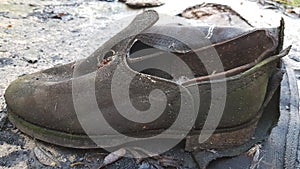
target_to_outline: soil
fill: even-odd
[[[1,79],[0,84],[0,168],[95,168],[100,165],[107,153],[101,150],[83,150],[69,149],[48,144],[31,138],[23,134],[11,124],[7,118],[7,113],[5,101],[3,96],[6,88],[12,81],[25,74],[28,74],[52,67],[56,65],[68,63],[88,56],[103,43],[123,28],[127,23],[117,21],[121,18],[133,15],[142,11],[144,9],[129,9],[126,4],[115,1],[110,2],[94,0],[85,1],[81,0],[1,0],[0,5],[0,75]],[[219,1],[215,0],[210,2],[224,3],[238,12],[252,24],[257,27],[265,27],[278,26],[280,18],[283,17],[286,23],[285,40],[284,46],[293,45],[291,52],[285,59],[289,66],[296,70],[300,70],[300,20],[294,17],[290,17],[286,15],[279,10],[273,9],[266,9],[258,3],[243,0],[229,1]],[[164,0],[162,6],[153,8],[159,12],[174,16],[180,13],[188,7],[203,3],[198,0],[182,1]],[[124,158],[106,168],[156,168],[152,161],[147,161],[137,164],[135,160]],[[195,168],[197,167],[190,153],[185,152],[181,150],[173,150],[170,154],[175,154],[184,161],[181,168]],[[300,80],[300,71],[297,71]]]

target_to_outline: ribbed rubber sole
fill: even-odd
[[[111,148],[115,147],[120,146],[120,136],[112,135],[104,135],[92,136],[97,139],[101,139],[101,145],[97,145],[90,137],[86,135],[72,134],[54,130],[44,128],[28,122],[9,111],[8,116],[10,121],[21,131],[26,134],[36,139],[40,140],[60,146],[74,148],[83,149],[106,148]],[[207,141],[203,143],[199,143],[198,141],[200,130],[192,130],[186,138],[186,145],[185,149],[188,151],[192,151],[203,148],[208,149],[221,149],[239,145],[244,143],[248,141],[253,136],[256,126],[257,122],[260,117],[259,113],[256,118],[249,122],[239,126],[231,128],[223,129],[217,129],[210,137]],[[171,133],[173,134],[165,135],[165,139],[177,139],[181,138],[180,131],[175,131]],[[157,133],[157,134],[161,133],[160,129],[155,131],[143,132],[142,135],[149,135]]]

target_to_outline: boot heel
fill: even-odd
[[[212,134],[205,142],[201,143],[199,143],[199,138],[200,132],[197,133],[199,134],[194,134],[194,133],[186,137],[186,141],[185,148],[186,151],[191,151],[207,149],[226,149],[243,144],[252,138],[254,134],[256,126],[258,121],[257,120],[246,126],[240,126],[236,129],[230,129],[230,131],[226,130],[221,131],[219,130]]]

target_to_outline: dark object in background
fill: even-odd
[[[141,8],[154,7],[160,6],[164,4],[165,3],[163,3],[159,0],[120,0],[118,1],[125,2],[126,5],[131,8],[137,9]]]
[[[252,27],[252,25],[244,18],[230,7],[226,5],[211,3],[205,3],[197,5],[188,8],[178,15],[179,16],[189,19],[201,20],[205,23],[225,26],[244,27]]]

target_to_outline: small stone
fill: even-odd
[[[149,163],[145,162],[143,162],[139,167],[138,169],[147,169],[151,168],[151,165]]]
[[[70,155],[68,158],[68,159],[70,162],[74,162],[76,158],[75,155]]]
[[[69,21],[74,19],[72,15],[68,14],[62,16],[60,16],[60,19],[64,21]]]
[[[78,159],[79,162],[83,162],[84,161],[84,157],[83,159],[82,157]]]
[[[13,128],[14,127],[12,123],[8,121],[8,123],[6,125],[7,128]]]
[[[0,67],[2,67],[13,64],[13,60],[10,58],[0,58]]]
[[[63,60],[63,58],[61,56],[57,55],[53,55],[52,57],[51,55],[52,62],[57,62],[55,61]]]

